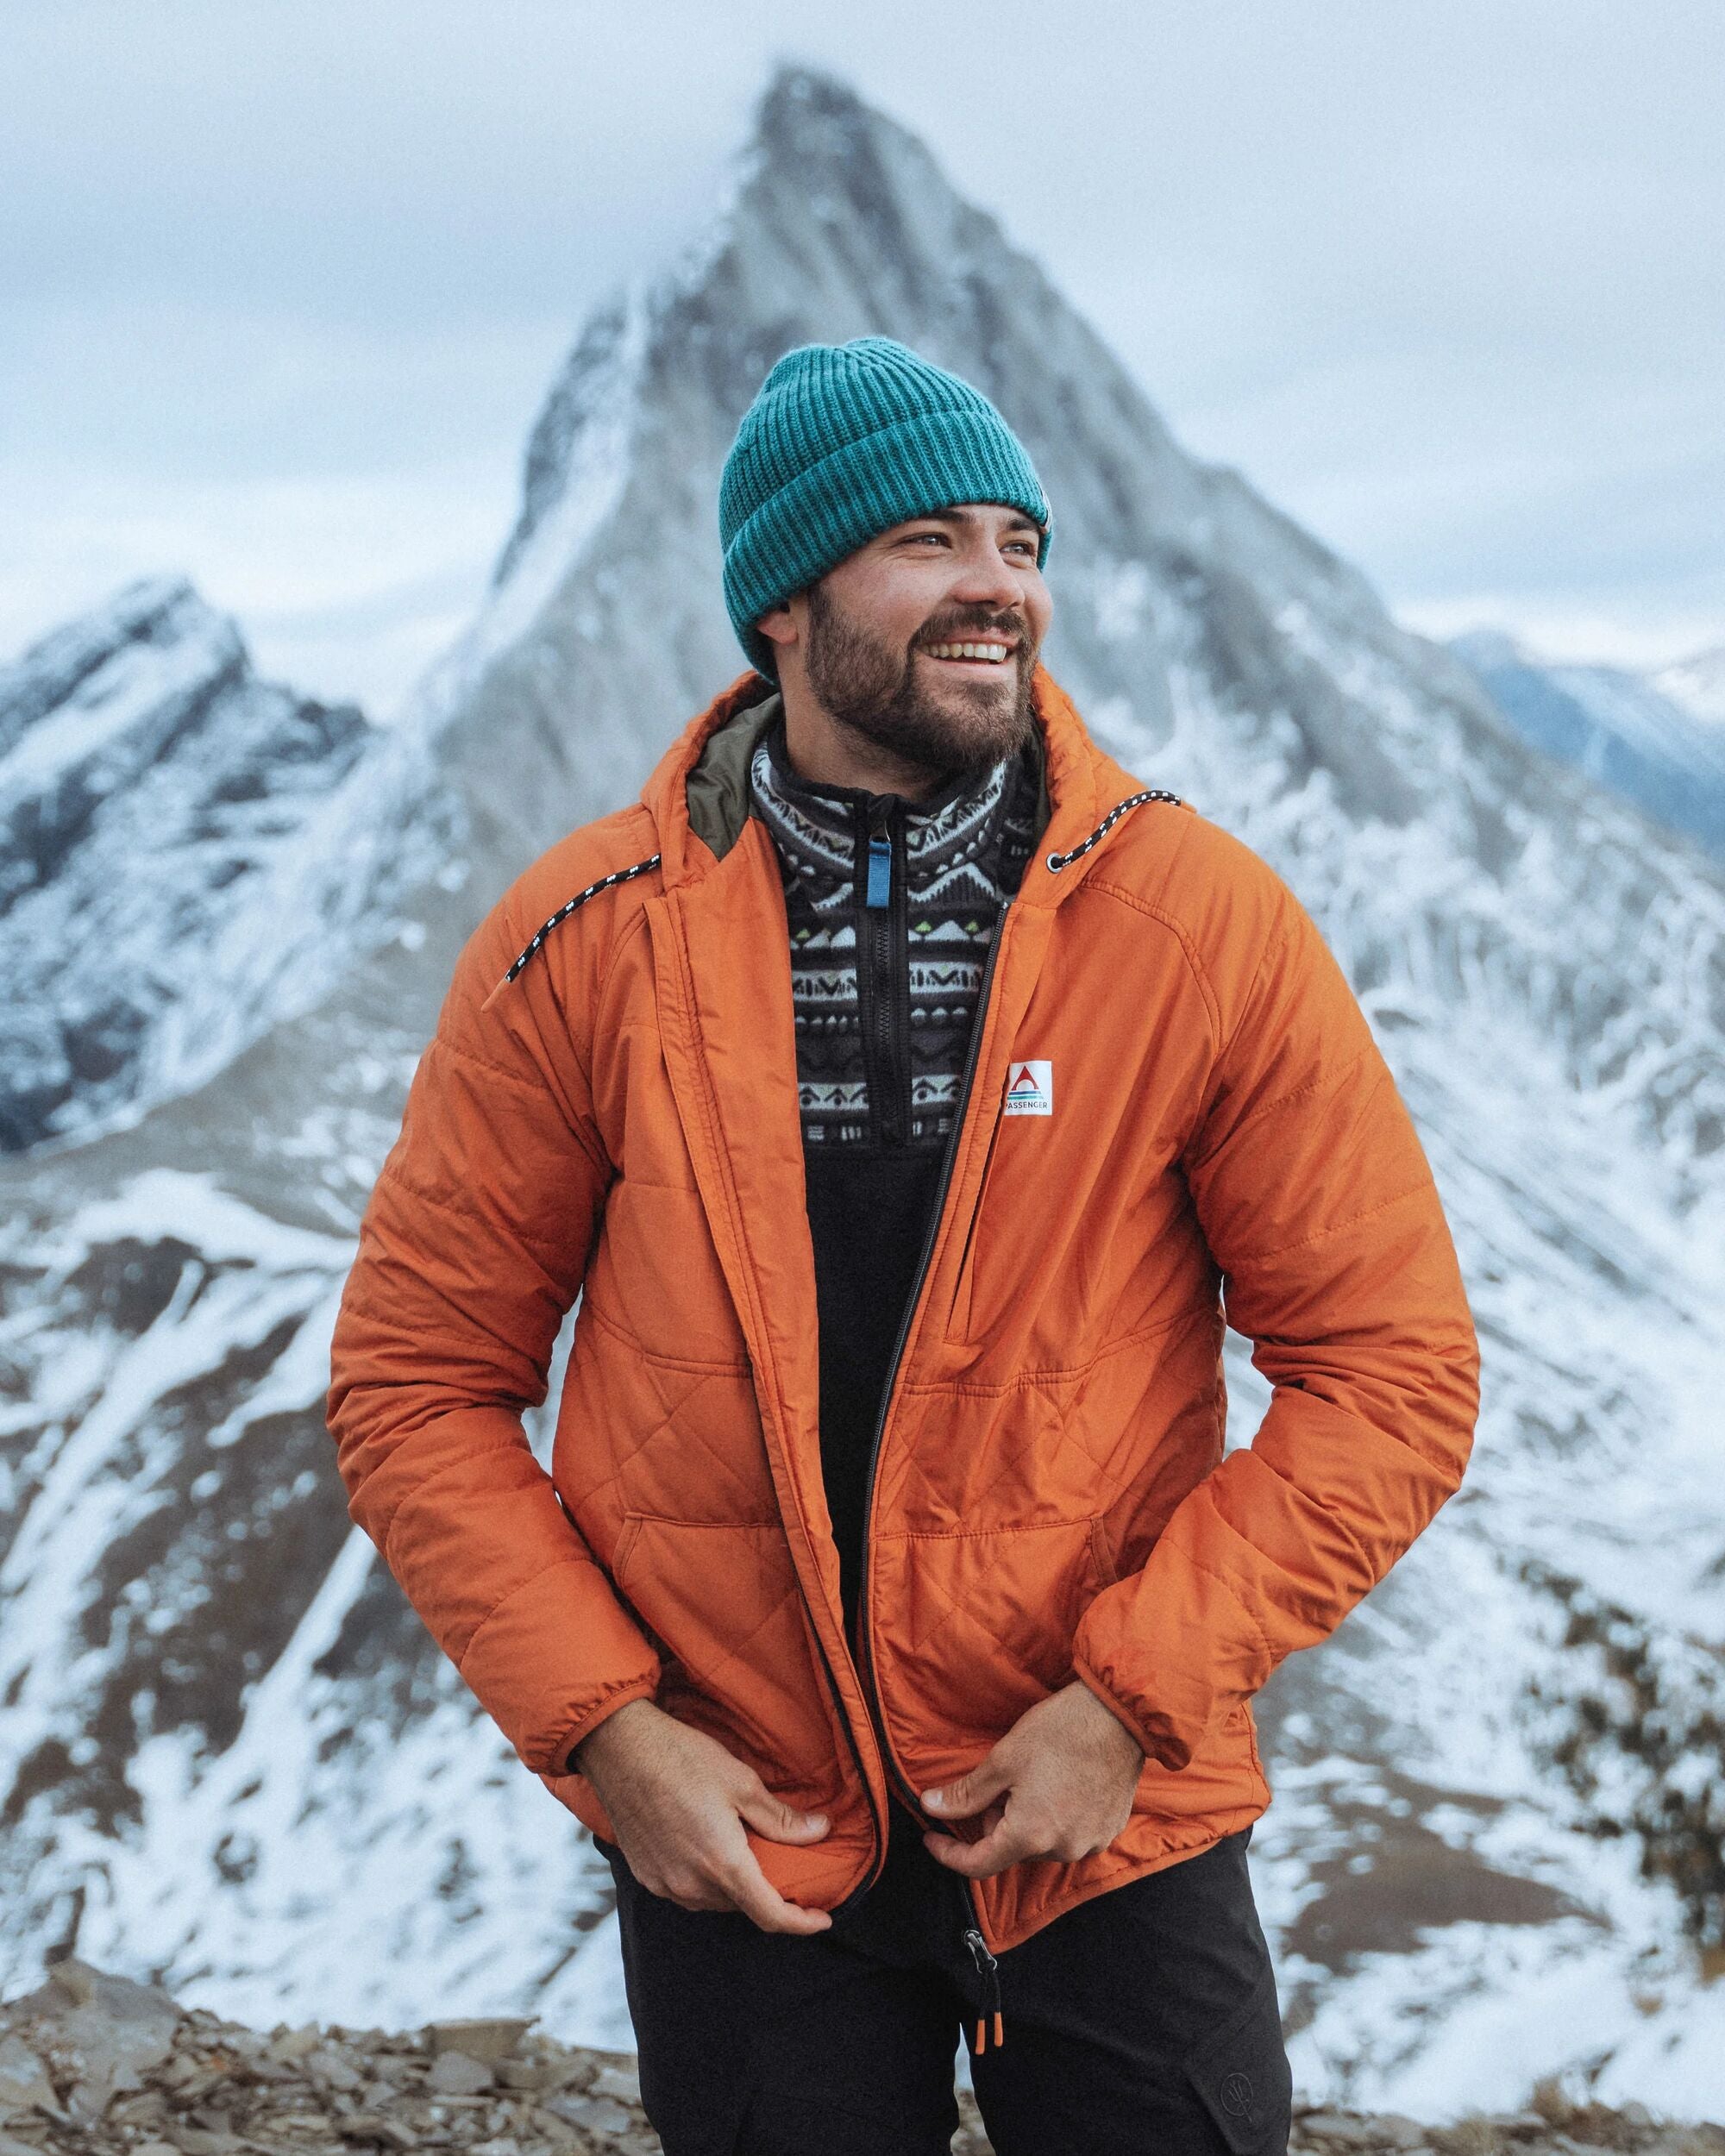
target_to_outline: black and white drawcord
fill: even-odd
[[[1050,852],[1045,857],[1045,865],[1051,872],[1057,872],[1081,856],[1098,843],[1121,815],[1136,805],[1147,801],[1158,800],[1180,805],[1182,797],[1164,789],[1152,788],[1145,790],[1126,798],[1117,804],[1086,838],[1065,854]]]
[[[574,895],[549,918],[508,968],[499,987],[514,979],[532,957],[552,929],[580,906],[601,891],[630,880],[660,865],[662,855],[657,853],[642,861],[599,879]]]
[[[515,979],[545,941],[549,932],[574,910],[599,893],[659,867],[662,855],[657,853],[598,880],[566,901],[543,924],[510,966],[498,987]],[[1181,797],[1167,790],[1151,788],[1130,796],[1117,804],[1087,837],[1064,855],[1051,851],[1044,858],[1047,868],[1057,873],[1095,846],[1120,816],[1136,805],[1153,799],[1180,805]]]

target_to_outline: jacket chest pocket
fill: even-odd
[[[1069,1098],[1059,1125],[1037,1106],[1026,1110],[1007,1089],[996,1102],[985,1142],[975,1188],[950,1232],[955,1257],[944,1290],[944,1340],[976,1348],[1007,1343],[1019,1360],[1038,1367],[1065,1365],[1101,1355],[1122,1339],[1173,1325],[1208,1290],[1208,1263],[1183,1178],[1173,1171],[1157,1131],[1125,1093],[1100,1096],[1077,1116]]]
[[[969,1343],[973,1338],[977,1250],[976,1244],[977,1230],[1000,1147],[1001,1133],[1006,1122],[1004,1091],[994,1108],[982,1174],[966,1218],[949,1301],[944,1332],[947,1339]]]

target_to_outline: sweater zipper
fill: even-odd
[[[892,1147],[905,1144],[908,1131],[908,1069],[907,899],[902,818],[894,818],[892,799],[882,797],[869,805],[863,826],[864,860],[862,930],[859,940],[859,961],[866,955],[869,998],[869,1037],[873,1051],[868,1083],[871,1117],[877,1142]],[[905,953],[905,968],[895,967],[895,954]]]

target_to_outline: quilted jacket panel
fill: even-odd
[[[1477,1347],[1447,1225],[1415,1131],[1344,976],[1295,895],[1261,858],[1188,805],[1141,796],[1045,672],[1038,674],[1050,821],[1000,928],[947,1183],[877,1442],[861,1662],[846,1642],[819,1463],[815,1287],[804,1195],[783,898],[768,835],[751,818],[722,834],[690,813],[690,778],[762,689],[746,675],[682,730],[633,807],[574,831],[517,879],[466,946],[366,1217],[335,1333],[328,1416],[352,1513],[527,1766],[592,1829],[612,1832],[592,1783],[562,1771],[572,1744],[624,1700],[649,1695],[745,1757],[788,1802],[827,1809],[832,1831],[811,1846],[750,1839],[766,1874],[789,1899],[834,1907],[879,1869],[889,1777],[914,1792],[973,1766],[1028,1706],[1075,1678],[1088,1685],[1146,1748],[1130,1822],[1109,1848],[1080,1862],[1028,1861],[972,1885],[980,1925],[1000,1952],[1078,1901],[1237,1831],[1268,1805],[1250,1701],[1285,1654],[1326,1637],[1459,1485],[1477,1411]],[[1223,1457],[1225,1324],[1248,1336],[1273,1397],[1254,1444]],[[520,1410],[543,1399],[558,1322],[580,1295],[549,1476],[527,1450]],[[1052,1065],[1052,1113],[1007,1113],[1010,1065],[1028,1057]]]

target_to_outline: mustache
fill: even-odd
[[[985,631],[993,630],[1016,639],[1021,650],[1029,649],[1032,642],[1026,617],[1013,610],[971,610],[960,614],[947,616],[924,625],[913,640],[913,648],[919,649],[932,643],[971,640]]]

